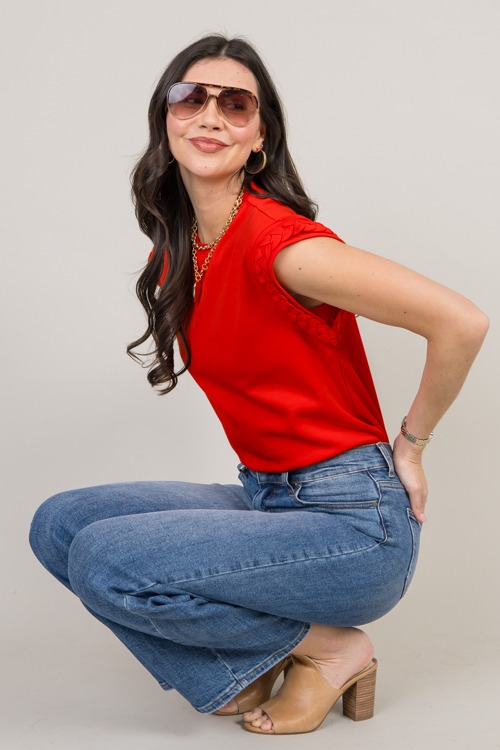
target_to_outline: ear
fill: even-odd
[[[257,152],[261,150],[266,136],[266,126],[262,123],[259,131],[259,135],[254,149],[251,149],[256,152]]]

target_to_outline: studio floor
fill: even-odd
[[[44,614],[39,623],[26,621],[10,641],[4,639],[3,672],[4,694],[1,700],[1,750],[158,750],[173,748],[180,750],[227,747],[252,748],[269,743],[268,739],[245,732],[238,717],[204,716],[196,713],[176,692],[163,692],[112,636],[88,616],[65,590],[54,590],[52,605],[59,610],[57,619]],[[356,724],[342,716],[340,702],[314,734],[272,738],[273,748],[369,748],[373,750],[495,750],[500,747],[498,669],[490,666],[497,636],[465,637],[463,631],[443,628],[420,612],[411,628],[412,607],[401,604],[402,611],[366,628],[375,642],[380,663],[374,719]]]

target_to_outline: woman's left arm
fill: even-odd
[[[407,431],[423,439],[432,432],[440,419],[457,396],[487,332],[489,323],[487,316],[465,297],[403,266],[378,256],[326,237],[306,240],[287,247],[279,253],[274,263],[274,272],[280,284],[307,307],[327,303],[381,323],[404,328],[422,336],[427,339],[427,355],[419,388],[407,416]],[[424,509],[427,498],[427,483],[422,467],[422,449],[399,435],[394,443],[394,460],[398,474],[409,494],[412,509],[419,521],[425,521]]]

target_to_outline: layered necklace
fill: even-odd
[[[221,231],[211,243],[207,244],[201,244],[197,242],[198,224],[196,216],[193,217],[191,232],[191,237],[192,255],[194,275],[193,298],[195,298],[197,285],[201,280],[220,241],[227,231],[230,225],[235,217],[242,202],[243,198],[244,189],[242,188],[234,204],[227,220]],[[200,267],[198,266],[197,251],[205,251],[208,250],[208,254]]]

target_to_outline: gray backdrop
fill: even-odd
[[[492,317],[492,330],[460,397],[439,426],[425,457],[431,491],[419,569],[407,598],[389,616],[369,627],[386,677],[380,676],[382,723],[355,729],[376,747],[398,746],[404,726],[406,747],[470,747],[476,731],[480,747],[498,747],[489,713],[499,697],[490,662],[498,657],[498,491],[494,483],[498,449],[498,356],[499,52],[500,12],[497,0],[357,0],[325,2],[185,2],[113,0],[22,0],[1,3],[4,32],[1,51],[3,148],[2,398],[4,496],[2,506],[2,699],[4,748],[84,747],[89,741],[95,748],[162,747],[174,731],[177,747],[195,747],[201,742],[256,742],[230,724],[195,715],[179,696],[163,694],[113,637],[37,564],[26,543],[30,517],[43,498],[70,487],[127,480],[171,478],[200,481],[235,481],[235,458],[207,402],[186,374],[174,394],[159,399],[146,383],[145,373],[125,356],[125,344],[143,330],[143,315],[134,295],[135,274],[147,257],[151,244],[137,229],[129,194],[129,172],[147,140],[147,105],[156,81],[173,54],[203,33],[218,31],[244,35],[257,46],[275,78],[287,109],[292,152],[308,189],[320,205],[320,219],[349,243],[390,257],[469,296]],[[390,435],[394,436],[417,388],[426,343],[407,332],[360,321]],[[325,733],[307,738],[312,747],[323,747]],[[298,747],[300,737],[277,741]]]

